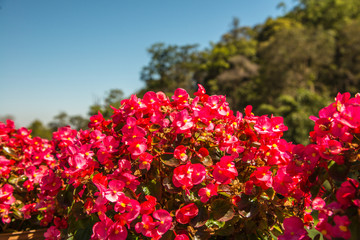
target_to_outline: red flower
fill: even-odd
[[[193,164],[189,162],[185,165],[180,165],[179,167],[175,168],[173,176],[173,182],[176,187],[180,187],[184,189],[190,189],[195,185],[199,184],[204,180],[206,175],[206,171],[205,167],[201,164]]]
[[[121,195],[115,205],[114,208],[115,211],[120,213],[123,215],[121,215],[126,222],[126,223],[130,223],[132,221],[137,218],[137,217],[140,213],[140,209],[141,209],[139,202],[135,200],[129,198],[124,195]]]
[[[143,215],[147,214],[148,215],[155,211],[156,199],[156,198],[150,195],[146,195],[145,198],[148,200],[146,201],[141,203],[141,209],[140,214]]]
[[[231,180],[231,179],[235,179],[235,178],[238,174],[237,170],[234,163],[233,162],[234,158],[230,156],[225,156],[220,159],[220,162],[216,163],[216,165],[213,171],[213,176],[216,181],[222,184],[229,184]]]
[[[135,159],[147,150],[146,139],[144,138],[135,138],[135,140],[130,143],[128,149],[131,154],[132,158]]]
[[[196,203],[191,203],[177,210],[175,216],[177,221],[182,224],[186,224],[190,222],[190,220],[198,215],[198,207],[194,204]]]
[[[272,173],[273,172],[269,171],[270,167],[258,167],[250,176],[250,180],[252,180],[255,185],[259,186],[263,189],[265,190],[271,187],[272,187]]]
[[[189,97],[189,95],[186,90],[182,89],[183,88],[179,88],[175,90],[174,94],[171,98],[176,102],[182,103],[182,104],[187,102],[187,101]]]
[[[204,203],[205,203],[213,196],[217,195],[217,184],[213,185],[215,184],[209,183],[205,188],[201,188],[198,192],[198,194],[200,197],[200,201]]]

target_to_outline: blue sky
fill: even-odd
[[[30,0],[0,0],[0,116],[9,115],[15,116],[16,127],[29,125],[35,118],[47,123],[62,110],[71,115],[78,114],[86,116],[89,106],[105,96],[106,92],[114,88],[121,88],[127,96],[144,86],[140,79],[140,71],[150,60],[146,50],[153,44],[159,42],[178,45],[191,44],[199,44],[199,50],[208,47],[210,42],[217,42],[223,34],[229,30],[233,17],[239,17],[241,26],[252,26],[263,22],[269,17],[275,17],[284,13],[276,7],[280,0],[147,0]],[[294,0],[284,0],[289,9],[294,5]]]

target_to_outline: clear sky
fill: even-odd
[[[11,115],[15,117],[16,127],[28,126],[35,118],[47,123],[62,110],[71,115],[78,114],[86,116],[88,109],[95,101],[103,98],[110,89],[121,88],[127,96],[144,86],[140,79],[140,71],[150,60],[146,50],[153,44],[159,42],[178,45],[191,44],[199,44],[199,50],[208,47],[210,42],[217,42],[223,34],[229,30],[233,17],[239,17],[241,26],[252,26],[263,22],[269,17],[275,17],[284,13],[275,7],[281,0],[130,0],[0,0],[0,116]],[[293,0],[282,0],[290,8],[295,5]]]

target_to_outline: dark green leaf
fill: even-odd
[[[225,222],[231,220],[234,216],[234,211],[233,207],[231,203],[225,200],[221,199],[216,199],[218,200],[213,201],[211,205],[212,212],[213,216],[214,219],[218,221],[223,221]]]

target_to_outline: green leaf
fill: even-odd
[[[233,207],[231,203],[225,200],[221,199],[217,199],[211,203],[211,207],[214,220],[221,221],[225,222],[231,220],[234,216],[235,215]]]
[[[209,228],[215,228],[215,229],[223,227],[225,224],[225,222],[215,221],[217,220],[212,219],[208,219],[206,223],[205,224],[206,227]]]
[[[201,204],[197,204],[199,210],[198,214],[195,218],[191,219],[190,225],[194,227],[194,228],[198,228],[204,226],[209,218],[209,214],[207,209]]]
[[[163,163],[168,166],[175,167],[176,167],[180,165],[180,160],[175,158],[173,155],[174,154],[164,154],[160,156],[160,158],[162,162]]]
[[[216,233],[217,234],[220,236],[228,236],[233,235],[235,230],[234,225],[226,223],[224,227],[220,228]]]
[[[161,126],[157,124],[154,124],[149,127],[149,131],[152,132],[158,131],[161,127]]]
[[[338,181],[345,181],[348,175],[349,171],[349,166],[342,164],[340,165],[336,163],[332,165],[329,170],[329,176]]]

